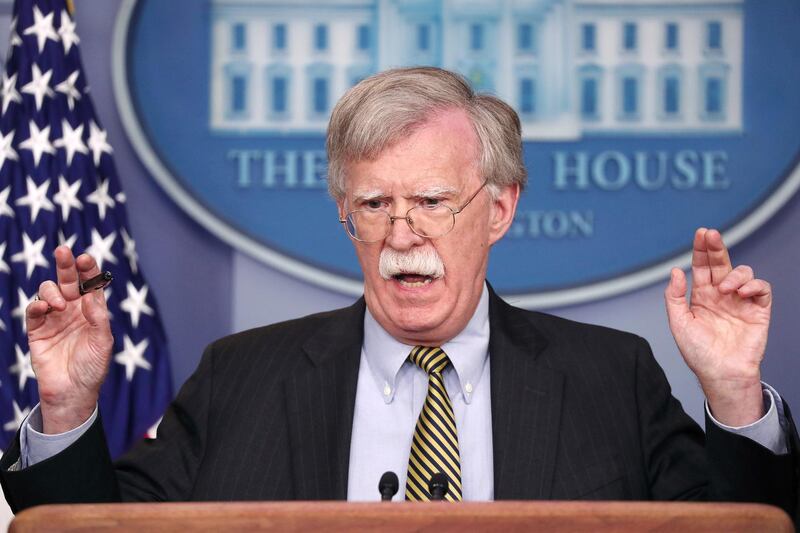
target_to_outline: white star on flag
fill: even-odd
[[[77,89],[75,85],[81,71],[76,70],[71,74],[62,82],[56,85],[55,90],[65,95],[66,96],[69,109],[73,110],[76,101],[81,98],[81,93]]]
[[[23,31],[23,35],[36,35],[38,48],[39,52],[41,53],[46,43],[47,38],[57,42],[60,36],[57,34],[53,25],[53,19],[55,12],[52,12],[44,16],[37,6],[33,6],[34,23]]]
[[[18,155],[13,146],[13,139],[15,130],[11,130],[10,132],[4,135],[0,134],[0,170],[7,160],[18,161]]]
[[[7,246],[7,242],[2,242],[0,245],[0,273],[9,273],[10,269],[8,265],[4,260],[5,252]]]
[[[31,409],[27,407],[21,410],[19,406],[15,400],[12,400],[12,405],[14,413],[14,419],[5,423],[3,427],[4,430],[10,432],[15,432],[20,426],[25,419],[29,414]]]
[[[125,203],[127,199],[127,198],[124,192],[120,192],[114,197],[117,202],[121,204]]]
[[[14,102],[20,104],[22,101],[22,97],[16,88],[17,74],[16,72],[10,76],[4,71],[2,82],[2,89],[0,89],[0,94],[2,94],[2,112],[4,115],[11,102]]]
[[[113,150],[111,146],[107,141],[107,132],[103,130],[92,120],[90,123],[90,134],[88,140],[88,145],[93,154],[93,158],[95,166],[98,166],[103,153],[111,154]]]
[[[130,281],[126,284],[128,296],[120,303],[120,308],[131,316],[131,321],[134,328],[138,327],[139,321],[142,314],[146,314],[152,316],[154,315],[154,311],[146,302],[147,295],[149,290],[146,284],[142,286],[141,290],[137,290],[135,286]]]
[[[99,233],[96,228],[92,228],[92,233],[91,237],[92,243],[86,250],[96,261],[101,271],[105,260],[115,264],[117,263],[116,257],[111,253],[111,249],[116,238],[116,232],[113,231],[105,237],[102,237]]]
[[[0,191],[0,216],[6,215],[13,219],[14,216],[14,211],[10,207],[8,203],[8,197],[11,190],[11,186],[9,185],[2,191]]]
[[[80,179],[70,185],[68,181],[62,176],[59,176],[59,192],[54,195],[53,200],[61,206],[62,218],[63,222],[67,220],[69,216],[72,207],[80,211],[83,207],[83,203],[77,198],[81,183]]]
[[[38,187],[32,178],[29,175],[26,179],[27,194],[17,199],[14,203],[19,206],[29,206],[31,210],[31,224],[35,223],[37,217],[41,209],[47,211],[54,211],[55,207],[47,196],[47,191],[50,181],[49,179]]]
[[[19,378],[18,383],[19,390],[22,391],[24,388],[28,378],[36,379],[35,372],[34,374],[30,357],[30,353],[24,353],[19,345],[15,345],[16,353],[16,363],[9,368],[9,372],[13,374],[18,374]]]
[[[29,298],[19,286],[18,288],[18,306],[13,309],[11,313],[12,318],[18,318],[21,322],[21,327],[24,334],[26,330],[25,311],[30,302],[35,301],[33,296]]]
[[[47,268],[49,265],[42,252],[46,241],[46,236],[41,236],[34,244],[26,232],[22,234],[23,242],[23,251],[17,253],[11,256],[11,262],[25,262],[26,266],[26,274],[29,280],[36,266]]]
[[[145,337],[142,341],[135,345],[127,334],[123,337],[123,351],[116,354],[114,359],[116,363],[120,364],[125,366],[126,380],[131,381],[135,372],[137,367],[147,370],[151,370],[151,365],[144,357],[144,353],[149,344],[149,340]]]
[[[135,242],[128,234],[124,227],[120,231],[124,243],[123,252],[128,259],[131,270],[135,275],[138,271],[138,255],[135,246]]]
[[[61,17],[61,25],[58,31],[64,46],[65,53],[68,53],[73,45],[80,43],[79,37],[75,31],[76,27],[76,23],[72,20],[67,11],[62,10]]]
[[[112,208],[116,205],[114,199],[109,195],[108,191],[110,183],[110,180],[102,180],[98,182],[97,190],[87,195],[86,199],[88,202],[96,204],[99,212],[99,217],[102,222],[105,218],[107,208]]]
[[[53,72],[52,69],[42,74],[37,64],[34,63],[32,67],[32,77],[31,81],[22,87],[21,92],[28,94],[33,95],[35,99],[37,112],[41,109],[45,95],[46,96],[53,98],[54,93],[50,87],[49,82]]]
[[[75,243],[77,238],[77,234],[74,234],[68,238],[65,237],[63,231],[59,229],[58,238],[59,246],[66,245],[68,248],[72,249]]]
[[[82,139],[84,125],[82,124],[73,129],[66,119],[62,119],[62,137],[54,141],[54,146],[58,148],[64,148],[66,151],[67,165],[71,165],[72,160],[76,151],[87,155],[88,149]]]
[[[5,331],[7,328],[5,324],[2,319],[1,317],[0,320],[0,331]],[[0,299],[0,309],[2,309],[3,304],[3,300],[1,297]]]
[[[41,131],[32,119],[29,123],[29,137],[19,144],[19,148],[32,151],[35,166],[38,166],[43,153],[55,154],[55,149],[49,139],[50,131],[50,125],[45,126]]]
[[[16,30],[17,22],[17,17],[13,17],[11,22],[10,29],[10,41],[9,52],[15,46],[20,46],[22,43],[22,41],[18,34]]]

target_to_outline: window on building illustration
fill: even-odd
[[[632,22],[626,22],[623,26],[623,49],[626,51],[635,51],[637,47],[637,25]]]
[[[314,31],[314,46],[315,50],[320,51],[325,51],[328,47],[328,28],[325,24],[320,24],[315,26]]]
[[[680,82],[678,76],[674,75],[669,75],[663,78],[663,111],[665,115],[676,115],[680,113]]]
[[[722,79],[718,77],[710,77],[705,80],[705,87],[704,110],[706,115],[713,116],[722,114],[722,92],[723,90]]]
[[[428,51],[430,48],[430,26],[427,24],[418,24],[417,27],[416,37],[417,45],[417,49],[421,51]]]
[[[470,49],[474,51],[478,51],[483,49],[484,45],[484,28],[482,24],[471,24],[469,33],[470,37]]]
[[[367,24],[362,24],[357,27],[357,48],[362,51],[369,50],[370,46],[370,28]]]
[[[235,23],[232,28],[232,46],[235,51],[244,51],[246,47],[246,25],[243,23]]]
[[[593,77],[588,77],[581,80],[581,113],[584,118],[596,118],[598,115],[598,80]]]
[[[536,111],[536,90],[535,79],[527,77],[521,79],[519,89],[520,92],[519,97],[519,110],[521,114],[534,114]]]
[[[522,52],[534,52],[534,34],[533,25],[530,23],[520,23],[517,28],[517,49]]]
[[[718,21],[711,21],[707,23],[707,48],[710,50],[722,50],[722,24]]]
[[[285,50],[287,46],[287,29],[286,24],[282,23],[274,25],[273,30],[273,45],[275,50]]]
[[[679,28],[677,23],[672,22],[665,25],[665,39],[664,46],[666,50],[671,51],[676,51],[679,46]]]
[[[317,77],[319,78],[314,78],[312,86],[313,98],[313,111],[320,114],[328,112],[328,89],[329,83],[327,78]]]
[[[625,76],[622,80],[622,114],[625,116],[632,116],[638,114],[638,81],[636,77],[630,76]]]
[[[231,78],[231,103],[230,107],[232,112],[236,114],[242,113],[246,111],[247,95],[247,78],[243,75],[236,75]]]
[[[275,113],[285,113],[288,109],[288,79],[283,76],[275,76],[272,81],[272,111]]]
[[[596,50],[596,25],[589,23],[584,23],[581,28],[581,50],[588,52],[592,52]]]

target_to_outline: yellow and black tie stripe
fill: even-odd
[[[429,482],[433,475],[440,472],[446,475],[449,481],[449,487],[445,499],[449,501],[462,501],[460,458],[455,418],[451,401],[446,391],[442,373],[450,363],[449,359],[441,348],[418,346],[411,351],[409,359],[428,374],[428,389],[426,398],[415,428],[409,459],[405,499],[413,501],[430,501]]]

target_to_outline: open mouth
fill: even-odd
[[[435,279],[431,276],[411,273],[400,273],[393,276],[392,277],[405,287],[420,287],[430,283]]]

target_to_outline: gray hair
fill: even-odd
[[[528,178],[522,158],[521,125],[517,113],[507,104],[493,95],[475,93],[464,78],[458,74],[434,67],[412,67],[391,69],[366,78],[345,93],[333,110],[327,132],[328,178],[329,193],[337,200],[344,198],[345,167],[348,163],[377,158],[386,148],[408,137],[442,110],[463,109],[469,117],[479,143],[479,167],[490,193],[495,197],[501,188],[515,184],[523,188]]]

